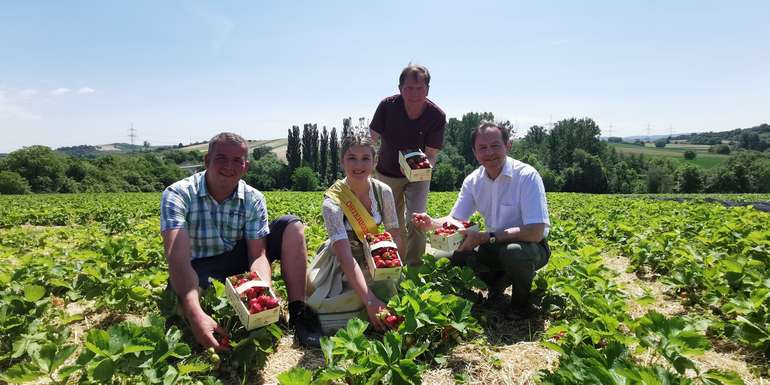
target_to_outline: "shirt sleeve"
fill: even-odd
[[[163,191],[161,202],[161,218],[160,220],[161,232],[172,229],[181,229],[187,227],[187,221],[186,217],[188,209],[188,199],[182,194],[171,186],[170,186]]]
[[[472,181],[473,173],[472,175],[467,176],[463,183],[454,206],[450,214],[452,217],[460,220],[467,221],[477,208],[475,200],[472,191]]]
[[[436,120],[434,125],[427,131],[425,139],[425,145],[432,148],[439,149],[443,148],[445,127],[446,125],[446,118],[445,114],[441,113],[440,118]]]
[[[383,183],[382,186],[382,201],[383,224],[386,229],[392,229],[399,228],[398,218],[396,213],[395,202],[393,194],[391,188]]]
[[[370,123],[370,129],[378,134],[382,135],[385,129],[386,113],[385,101],[383,99],[379,104]]]
[[[264,196],[260,193],[256,193],[250,199],[246,200],[247,207],[244,234],[245,238],[249,240],[260,239],[266,237],[269,233],[268,213]]]
[[[520,194],[521,198],[521,212],[523,224],[545,224],[544,236],[548,235],[550,224],[546,195],[542,179],[538,173],[533,170],[532,172],[522,176]]]
[[[332,244],[337,241],[348,238],[343,219],[344,215],[342,209],[329,198],[325,196],[322,206],[322,215],[325,227],[328,233],[329,239]]]

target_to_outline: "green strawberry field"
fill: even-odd
[[[384,335],[373,331],[366,321],[354,320],[336,334],[324,339],[320,351],[295,346],[284,321],[251,331],[243,329],[220,284],[206,292],[202,304],[230,333],[232,350],[214,355],[198,347],[183,322],[170,316],[175,311],[164,292],[168,276],[159,231],[159,193],[8,196],[0,198],[0,383],[64,384],[560,384],[767,384],[770,355],[770,214],[751,207],[726,207],[707,198],[752,202],[770,200],[760,195],[694,196],[685,200],[657,199],[647,196],[549,194],[551,261],[538,274],[533,284],[541,309],[539,317],[526,321],[506,321],[498,312],[478,304],[485,286],[469,272],[427,256],[421,268],[406,270],[397,295],[390,300],[388,307],[404,321]],[[292,212],[307,223],[306,235],[311,255],[326,238],[321,216],[322,193],[268,192],[266,196],[271,218]],[[445,215],[451,208],[457,193],[430,193],[428,210],[430,215]],[[274,281],[279,297],[286,298],[278,266],[274,265]]]

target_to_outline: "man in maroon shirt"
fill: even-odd
[[[445,113],[435,104],[427,98],[429,89],[430,75],[426,67],[411,64],[402,70],[399,79],[399,94],[385,98],[379,104],[371,121],[370,130],[372,138],[375,142],[381,138],[375,177],[390,186],[394,195],[402,236],[404,246],[406,250],[400,250],[401,255],[406,257],[406,262],[410,265],[419,265],[425,251],[426,241],[425,233],[419,230],[409,221],[405,221],[405,213],[425,212],[427,197],[430,181],[409,182],[400,170],[397,153],[401,150],[421,149],[427,156],[432,166],[435,166],[438,154],[443,145],[444,130],[446,122]]]

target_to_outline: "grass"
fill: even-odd
[[[611,143],[610,145],[619,153],[627,155],[634,155],[643,154],[650,157],[663,157],[679,163],[690,163],[706,169],[712,168],[721,164],[729,159],[729,155],[725,155],[709,153],[707,145],[698,145],[678,144],[668,145],[664,148],[657,148],[652,145],[643,147],[638,145],[628,144]],[[695,160],[688,160],[684,159],[684,151],[691,150],[697,154]]]

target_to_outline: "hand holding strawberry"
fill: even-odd
[[[400,324],[404,321],[404,317],[398,315],[394,313],[387,309],[383,309],[377,314],[378,317],[389,329],[394,330],[398,328]]]

